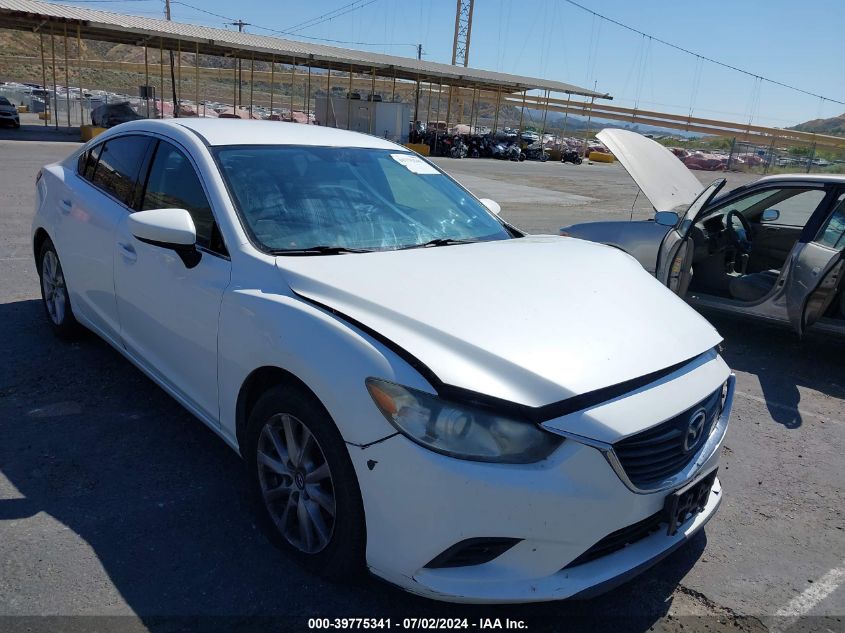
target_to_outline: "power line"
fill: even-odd
[[[651,35],[594,11],[572,0],[565,0],[567,3],[606,21],[672,48],[706,61],[752,77],[756,80],[763,81],[827,101],[845,106],[845,102],[827,97],[769,78],[760,75],[714,59]]]
[[[296,37],[339,44],[367,46],[406,46],[415,47],[417,44],[407,43],[378,43],[342,40],[329,38],[310,36],[298,33],[294,34],[284,31],[263,26],[256,24],[250,24],[256,29],[280,35],[293,35]],[[179,5],[226,21],[226,24],[232,24],[237,25],[238,21],[234,18],[209,11],[200,7],[178,0],[171,0],[171,4],[175,5]],[[133,1],[150,1],[148,0],[130,0]],[[111,1],[125,1],[123,0],[108,0]],[[370,4],[377,0],[371,0]],[[89,0],[92,1],[101,1],[99,0]]]
[[[372,4],[379,0],[368,0],[361,4],[357,4],[363,0],[355,0],[355,1],[342,6],[334,10],[322,15],[300,23],[279,33],[290,34],[306,28],[310,28],[360,9]]]

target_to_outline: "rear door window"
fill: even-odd
[[[143,136],[123,136],[107,140],[104,144],[90,179],[95,186],[110,194],[129,207],[133,206],[136,186],[140,169],[149,148],[150,138]]]

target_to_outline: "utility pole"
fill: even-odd
[[[238,59],[238,104],[243,104],[242,93],[242,66],[240,56]],[[243,27],[251,25],[247,23],[240,19],[235,22],[231,22],[226,24],[238,27],[239,32],[243,32]]]
[[[169,51],[171,81],[173,105],[174,109],[173,114],[174,118],[178,118],[179,114],[179,106],[177,96],[174,65],[175,65],[172,47]],[[165,16],[167,21],[171,21],[171,9],[170,0],[165,0]],[[162,108],[162,117],[163,115],[163,106]]]

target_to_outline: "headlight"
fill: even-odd
[[[366,382],[367,388],[377,406],[390,423],[411,440],[431,450],[461,459],[490,462],[517,463],[530,463],[546,458],[564,439],[542,430],[532,423],[507,418],[475,408],[451,403],[435,396],[379,379],[369,378]]]

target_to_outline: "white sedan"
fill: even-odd
[[[308,568],[330,577],[345,577],[363,568],[414,593],[462,603],[540,601],[597,593],[630,578],[683,544],[713,516],[723,496],[716,471],[731,409],[734,379],[716,349],[721,339],[713,327],[642,269],[633,258],[613,248],[558,236],[527,236],[498,218],[496,202],[476,198],[439,169],[403,147],[375,137],[327,128],[272,122],[182,119],[130,122],[113,128],[39,173],[32,239],[46,311],[55,332],[66,337],[81,325],[97,333],[200,419],[244,458],[264,528],[280,547]]]

